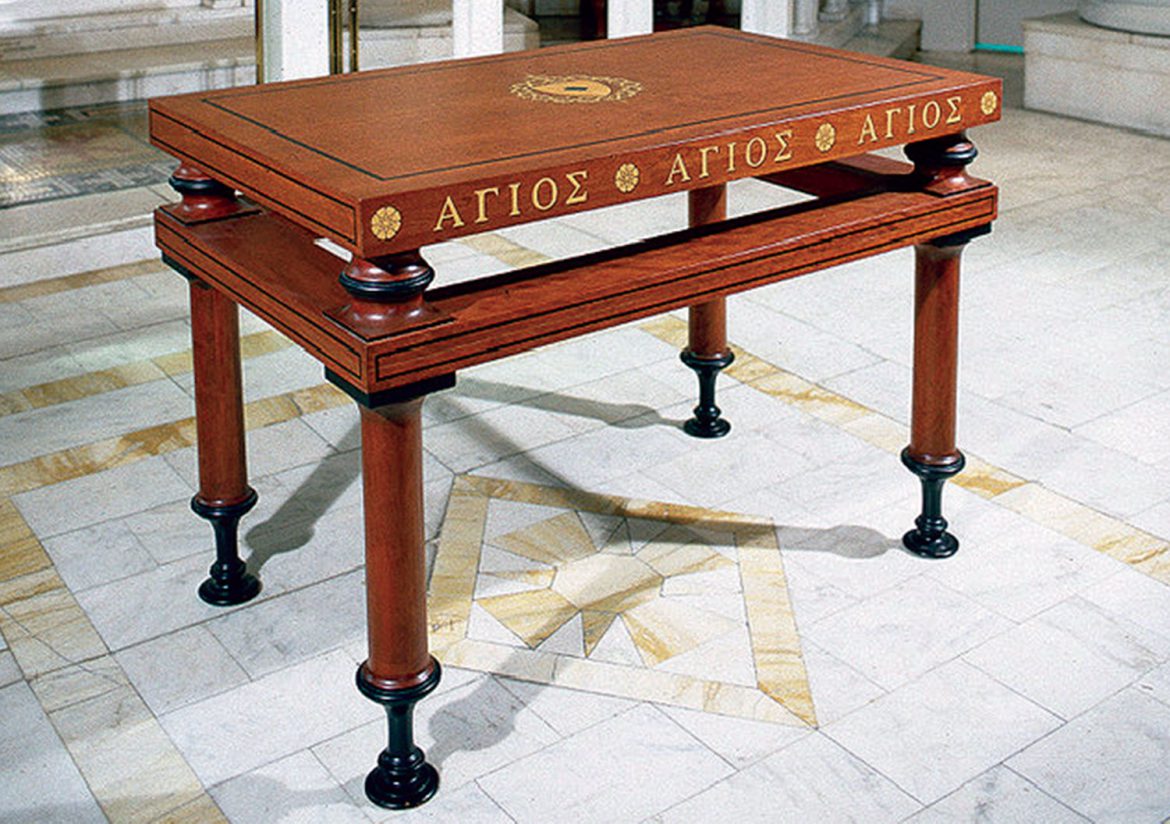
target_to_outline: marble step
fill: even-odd
[[[253,10],[245,7],[211,8],[196,6],[144,9],[50,18],[11,21],[0,26],[0,61],[22,60],[124,50],[130,42],[138,49],[176,44],[250,37],[253,30]]]
[[[143,99],[155,96],[250,84],[255,78],[254,40],[249,32],[246,36],[198,41],[193,38],[181,43],[71,55],[0,61],[0,114]],[[450,24],[385,27],[362,27],[362,68],[377,68],[448,58],[452,51],[452,33]],[[536,48],[540,43],[537,23],[507,7],[505,11],[504,41],[506,51]]]

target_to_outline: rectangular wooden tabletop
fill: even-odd
[[[151,102],[151,141],[274,210],[368,258],[513,224],[804,166],[958,131],[999,119],[1001,87],[997,79],[708,26],[639,37],[156,99]]]

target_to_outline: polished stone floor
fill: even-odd
[[[364,802],[360,780],[384,742],[381,713],[351,683],[364,643],[356,412],[303,353],[251,315],[243,316],[250,469],[261,503],[243,524],[244,545],[266,588],[245,608],[213,610],[193,595],[210,561],[210,531],[186,508],[195,482],[186,284],[153,260],[70,275],[0,273],[0,821],[352,821],[567,822],[844,821],[1163,822],[1170,814],[1170,271],[1170,142],[1008,107],[1003,122],[973,133],[983,153],[973,169],[1004,189],[997,230],[965,253],[959,433],[970,466],[946,490],[945,509],[964,545],[954,559],[927,562],[901,550],[898,539],[916,513],[917,484],[896,457],[907,439],[912,255],[905,250],[733,298],[729,330],[739,358],[721,381],[719,401],[734,428],[723,441],[693,441],[678,429],[693,403],[693,378],[676,357],[686,327],[680,315],[653,319],[469,370],[425,405],[428,560],[468,570],[460,588],[432,590],[433,646],[448,663],[440,689],[418,706],[417,735],[444,777],[439,797],[417,812],[389,814]],[[443,281],[597,249],[684,224],[685,200],[668,199],[485,235],[427,250]],[[732,186],[734,210],[760,209],[778,197],[760,183]],[[790,655],[787,667],[768,669],[777,649]]]

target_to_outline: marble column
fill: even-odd
[[[1086,21],[1102,27],[1137,33],[1161,35],[1170,35],[1170,0],[1079,0],[1079,15]]]
[[[606,28],[608,39],[651,33],[653,29],[653,0],[609,0],[606,4]]]
[[[793,15],[793,35],[800,37],[812,37],[817,33],[818,25],[818,12],[819,0],[795,0]]]
[[[741,28],[745,31],[782,37],[792,34],[793,0],[742,0],[741,9]]]
[[[503,52],[503,0],[453,0],[452,7],[453,42],[453,56],[458,57],[492,54],[497,54]]]

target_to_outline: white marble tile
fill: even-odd
[[[382,709],[359,694],[353,683],[355,665],[345,653],[335,651],[161,716],[159,721],[204,784],[211,786],[328,739],[383,715]]]
[[[118,651],[114,656],[136,689],[156,716],[237,687],[247,682],[248,675],[204,626],[194,626]]]
[[[147,570],[156,566],[156,562],[122,520],[105,522],[43,540],[42,545],[52,560],[57,571],[71,591],[75,592]]]
[[[303,466],[314,466],[322,460],[334,454],[334,450],[324,439],[297,418],[250,431],[246,436],[246,451],[249,477],[254,478],[281,473],[291,468]],[[197,449],[193,447],[169,453],[165,457],[167,461],[192,489],[198,489]]]
[[[5,358],[0,365],[0,392],[6,392],[78,375],[88,371],[63,345],[42,350],[27,355]],[[0,335],[8,335],[7,330],[0,331]]]
[[[416,743],[440,773],[441,792],[450,792],[517,759],[543,749],[561,737],[537,715],[489,676],[480,675],[473,680],[456,688],[432,694],[416,705],[414,727]],[[354,799],[363,799],[362,781],[375,764],[378,754],[386,745],[386,722],[383,714],[380,719],[313,747],[314,753]]]
[[[523,406],[509,406],[429,428],[426,433],[427,449],[447,467],[454,472],[464,472],[524,451],[569,438],[575,434],[573,429],[549,413]]]
[[[1049,794],[1095,822],[1163,821],[1170,812],[1170,784],[1167,780],[1167,765],[1170,761],[1170,707],[1133,689],[1126,689],[1070,722],[1052,734],[1027,748],[1007,762],[1008,766]]]
[[[161,457],[154,457],[116,468],[43,487],[17,495],[11,498],[38,537],[45,538],[151,508],[158,505],[190,496],[190,489]]]
[[[1006,767],[998,766],[978,776],[928,808],[906,820],[905,824],[959,824],[963,822],[979,822],[987,824],[1013,824],[1017,822],[1043,822],[1047,824],[1085,824],[1088,820],[1052,798]]]
[[[826,734],[923,803],[932,803],[1052,730],[1061,722],[1054,716],[961,661],[953,661],[823,728]]]
[[[4,687],[22,680],[24,676],[11,651],[5,648],[0,654],[0,688]]]
[[[0,819],[16,822],[39,822],[67,824],[86,822],[105,822],[106,818],[90,792],[72,759],[27,684],[17,683],[0,689],[0,718],[4,719],[3,732],[0,736],[0,761],[3,765],[3,778],[0,782]]]
[[[742,769],[764,758],[782,748],[813,733],[810,728],[770,723],[756,720],[719,715],[676,707],[659,705],[659,709],[730,764],[737,769]]]
[[[687,824],[700,821],[787,822],[794,824],[817,821],[866,822],[897,822],[919,809],[920,805],[883,776],[820,733],[813,733],[670,809],[659,817],[663,824]]]
[[[801,649],[818,723],[823,726],[852,712],[887,694],[885,690],[868,679],[855,669],[806,638],[801,641]]]
[[[1078,427],[1074,431],[1104,446],[1124,452],[1147,463],[1156,463],[1170,458],[1170,392],[1163,392],[1145,398],[1111,413],[1106,414]]]
[[[363,570],[358,570],[258,603],[246,609],[224,615],[207,622],[204,626],[253,680],[274,671],[365,637],[366,608]]]
[[[631,708],[636,702],[616,697],[499,677],[498,682],[521,701],[525,707],[535,712],[552,728],[562,736],[569,736],[607,720]]]
[[[555,231],[549,231],[549,227],[544,222],[510,227],[500,230],[497,234],[519,245],[554,259],[574,257],[605,249],[609,244],[597,237],[560,221],[556,225]]]
[[[747,293],[747,300],[736,300],[729,306],[728,325],[730,338],[745,349],[775,365],[815,382],[819,382],[837,375],[876,364],[882,358],[858,345],[841,339],[839,334],[823,331],[805,322],[789,316],[771,306],[754,302],[751,298],[753,293]]]
[[[1141,693],[1155,698],[1170,706],[1170,664],[1164,664],[1146,673],[1134,683],[1134,688]]]
[[[805,635],[828,652],[851,666],[882,687],[892,689],[906,683],[1011,627],[1010,623],[967,598],[920,575],[864,601],[858,605],[833,614],[803,631]]]
[[[732,772],[729,766],[653,706],[639,705],[621,714],[479,779],[479,785],[517,822],[538,822],[639,821],[679,801],[694,791],[696,782],[716,780]]]
[[[102,370],[175,352],[181,352],[191,347],[191,330],[188,322],[184,320],[172,320],[167,322],[101,336],[67,344],[67,348],[86,371]]]
[[[1165,539],[1170,540],[1170,499],[1130,517],[1128,520],[1130,524]],[[1170,461],[1165,464],[1170,466]]]
[[[1134,570],[1123,568],[1120,572],[1100,583],[1087,588],[1080,593],[1083,598],[1106,609],[1110,613],[1127,619],[1140,626],[1166,637],[1170,637],[1170,587]]]
[[[646,475],[708,507],[714,507],[763,487],[769,487],[801,474],[809,468],[809,463],[797,453],[779,444],[749,432],[742,433],[734,427],[728,437],[697,444],[686,453],[645,470]]]
[[[1082,599],[1074,597],[968,652],[963,659],[1062,718],[1072,718],[1123,688],[1170,656],[1170,639],[1157,635]]]
[[[1115,574],[1119,568],[1118,562],[1092,549],[1012,513],[988,517],[964,508],[957,508],[952,517],[960,532],[961,549],[955,556],[930,568],[927,575],[1013,621],[1022,621],[1076,593]]]
[[[313,824],[320,822],[337,822],[341,824],[368,824],[369,820],[364,810],[347,795],[327,771],[308,750],[304,750],[229,780],[212,788],[211,795],[232,824],[267,824],[274,822]]]
[[[107,392],[86,398],[0,417],[0,465],[16,463],[71,447],[106,439],[129,432],[188,417],[191,413],[190,400],[170,381],[161,380]]]

